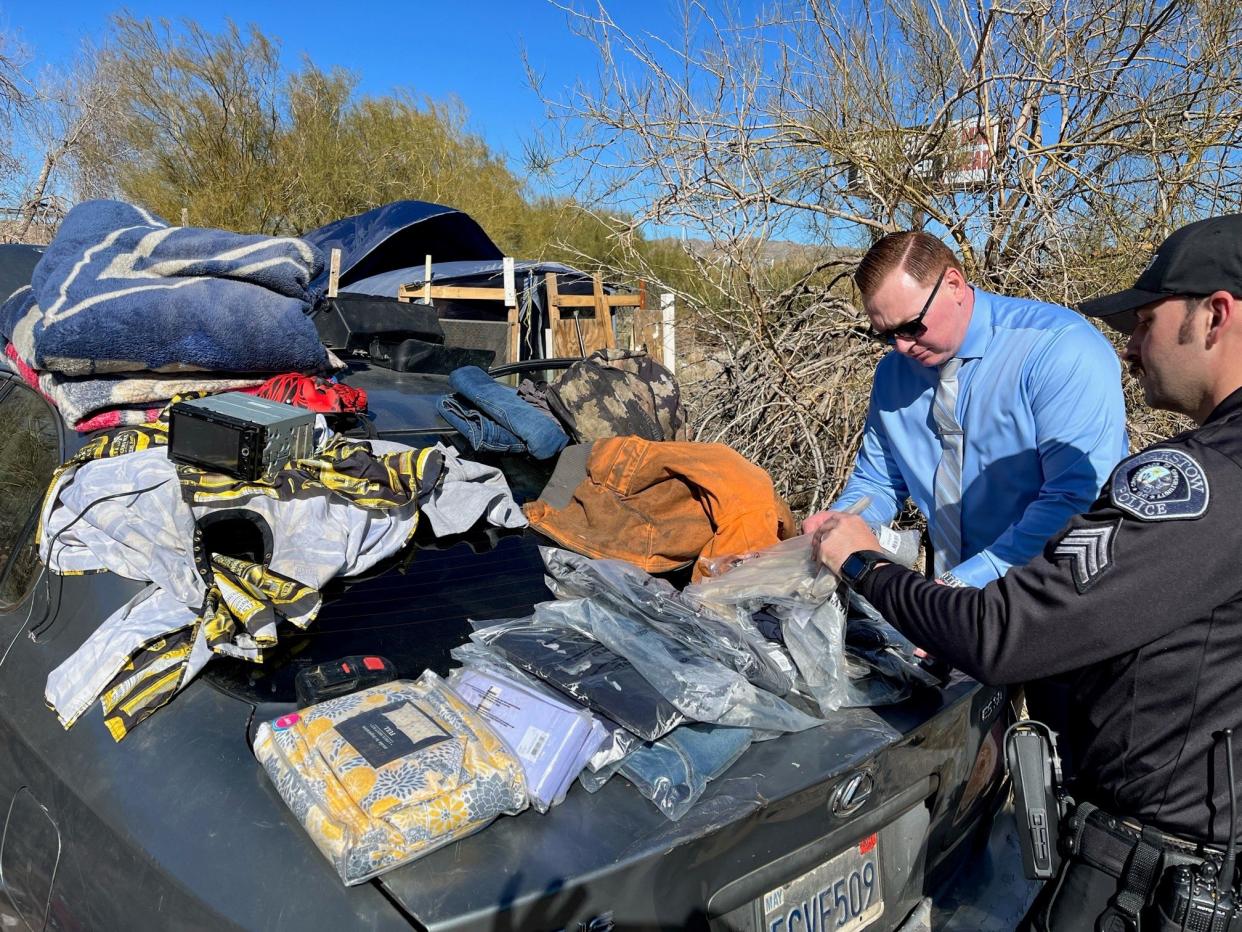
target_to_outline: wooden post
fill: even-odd
[[[184,227],[188,226],[188,207],[183,206],[180,211],[181,226]]]
[[[593,290],[595,317],[595,332],[592,344],[591,351],[602,347],[613,348],[616,344],[612,326],[611,307],[605,300],[601,275],[597,272],[593,277]],[[585,348],[582,355],[586,355]]]
[[[634,311],[631,330],[631,349],[636,349],[640,346],[647,346],[649,355],[658,360],[657,353],[648,340],[649,328],[649,323],[651,316],[647,307],[647,293],[645,280],[640,279],[638,283],[638,303]]]
[[[514,258],[505,256],[502,260],[504,296],[504,302],[507,308],[507,315],[509,331],[509,362],[519,362],[521,347],[520,334],[520,325],[518,312],[514,265]]]
[[[327,289],[327,298],[337,298],[339,283],[341,256],[341,250],[338,248],[333,248],[330,254],[330,265]]]
[[[553,343],[552,351],[554,356],[567,356],[571,354],[571,349],[567,346],[563,330],[556,273],[545,273],[545,291]]]
[[[431,280],[432,276],[431,269],[432,262],[429,253],[425,258],[423,301],[428,304],[432,304],[431,293]]]

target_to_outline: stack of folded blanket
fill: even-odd
[[[116,201],[100,200],[82,203],[70,211],[34,271],[31,285],[14,293],[0,308],[1,364],[41,391],[79,431],[150,422],[173,395],[192,390],[256,389],[277,373],[327,374],[333,365],[308,314],[315,297],[309,285],[323,267],[320,252],[301,239],[238,234],[220,230],[171,226],[141,208]]]

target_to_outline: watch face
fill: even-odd
[[[842,565],[841,574],[844,579],[851,584],[857,582],[858,580],[872,564],[858,552],[849,555]]]
[[[849,555],[843,563],[841,571],[842,578],[851,585],[857,584],[878,562],[889,560],[887,556],[873,551],[859,551]]]

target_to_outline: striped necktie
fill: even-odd
[[[951,358],[941,366],[939,381],[933,403],[933,417],[942,447],[942,456],[934,477],[934,511],[929,529],[934,557],[934,572],[937,577],[961,562],[961,508],[964,435],[955,413],[959,387],[958,372],[963,361],[959,358]]]

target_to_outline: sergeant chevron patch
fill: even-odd
[[[1116,507],[1143,521],[1181,520],[1199,518],[1207,510],[1210,494],[1206,473],[1193,457],[1180,450],[1155,448],[1145,451],[1121,463],[1113,473],[1109,496]]]
[[[1081,595],[1112,565],[1112,543],[1121,519],[1109,525],[1076,528],[1068,532],[1058,543],[1053,553],[1054,558],[1066,558],[1072,561],[1072,569],[1075,585]]]

